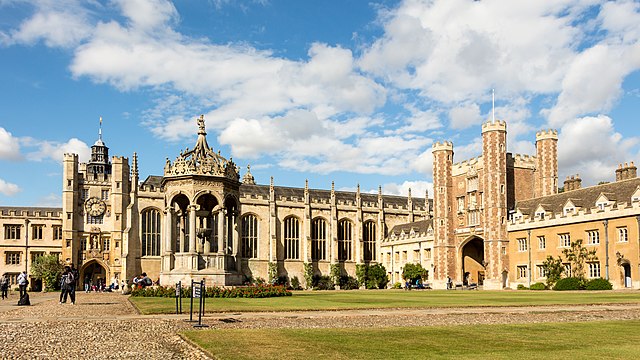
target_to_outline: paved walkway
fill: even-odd
[[[4,334],[0,346],[0,358],[5,359],[126,359],[134,358],[145,359],[209,359],[204,353],[184,341],[176,332],[193,328],[186,320],[189,314],[140,316],[125,296],[115,293],[91,293],[77,292],[77,305],[58,304],[58,293],[30,293],[33,306],[17,307],[17,292],[8,300],[0,301],[0,334]],[[246,313],[208,313],[202,321],[212,328],[313,328],[413,326],[459,325],[620,320],[640,320],[640,304],[606,304],[602,305],[567,305],[512,307],[473,307],[410,309],[383,309],[331,311],[260,312]]]

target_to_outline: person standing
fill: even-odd
[[[70,297],[72,305],[75,305],[75,291],[71,290],[75,288],[75,279],[73,273],[69,267],[65,267],[64,273],[61,278],[61,287],[60,304],[65,303],[68,295]]]
[[[17,277],[17,282],[19,286],[19,291],[20,297],[27,293],[27,287],[29,283],[26,271],[24,271]]]
[[[9,279],[7,274],[5,272],[0,279],[0,289],[2,297],[3,300],[8,297]]]
[[[71,297],[72,301],[72,303],[75,303],[76,285],[77,287],[78,277],[79,275],[73,264],[71,264],[70,272],[72,276],[72,280],[74,280],[69,284],[70,286],[69,293]]]
[[[84,289],[86,293],[89,293],[91,289],[91,276],[88,274],[87,274],[84,279]]]

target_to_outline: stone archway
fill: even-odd
[[[102,264],[96,260],[92,260],[83,265],[79,272],[80,276],[79,283],[84,284],[88,276],[91,285],[96,285],[101,282],[108,284],[109,282],[109,274],[107,268]]]
[[[473,237],[462,246],[460,255],[461,257],[461,270],[463,283],[469,284],[474,283],[481,285],[483,284],[484,276],[484,242],[481,238]]]

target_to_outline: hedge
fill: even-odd
[[[566,277],[568,278],[563,278],[557,281],[554,287],[553,286],[553,290],[561,291],[572,290],[579,290],[584,289],[584,285],[581,279],[574,277]]]
[[[262,298],[286,296],[290,296],[293,294],[283,286],[261,285],[232,288],[206,287],[206,297],[223,298]],[[134,288],[131,293],[132,296],[139,297],[175,297],[175,287],[155,286],[144,288]],[[190,287],[182,287],[182,297],[189,298],[191,297],[192,292]]]
[[[610,281],[607,280],[602,278],[594,278],[586,283],[586,287],[585,285],[586,290],[612,290],[613,287]]]

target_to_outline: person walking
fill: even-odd
[[[88,274],[87,274],[84,279],[84,289],[86,293],[89,293],[91,289],[91,276]]]
[[[27,287],[29,283],[26,271],[24,271],[17,277],[17,282],[19,286],[19,291],[20,297],[21,299],[23,295],[27,293]]]
[[[75,303],[75,299],[76,289],[78,282],[78,278],[79,274],[77,268],[76,270],[73,264],[71,264],[70,271],[72,278],[73,281],[69,284],[70,286],[69,293],[72,300],[72,303]]]
[[[2,299],[8,298],[9,279],[7,273],[4,273],[0,279],[0,288]]]

